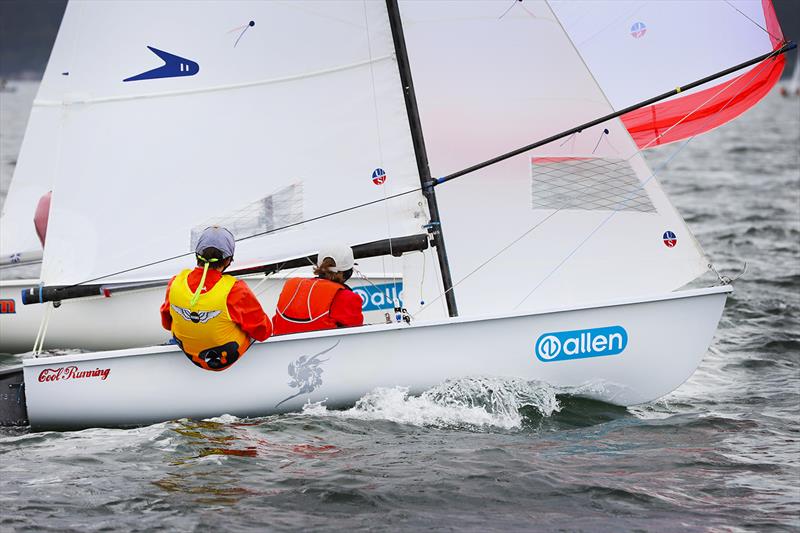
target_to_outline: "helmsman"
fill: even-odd
[[[233,235],[225,228],[214,226],[205,229],[197,242],[196,249],[197,268],[182,271],[171,279],[167,288],[165,299],[160,309],[163,328],[172,332],[175,340],[190,360],[198,366],[208,370],[219,371],[227,369],[242,356],[255,340],[264,341],[272,334],[272,325],[257,299],[245,282],[223,273],[233,260],[235,241]]]

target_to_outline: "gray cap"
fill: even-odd
[[[213,247],[221,251],[224,259],[234,255],[235,245],[235,240],[233,234],[225,228],[218,226],[212,226],[205,229],[199,237],[195,250],[196,254],[201,254],[207,248]]]

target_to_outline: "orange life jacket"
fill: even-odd
[[[201,293],[195,305],[190,305],[194,294],[188,284],[188,276],[191,270],[184,270],[176,276],[171,285],[169,294],[170,312],[172,319],[172,333],[181,348],[193,363],[202,368],[216,371],[225,370],[240,358],[249,347],[252,341],[249,337],[230,317],[227,306],[227,298],[236,281],[234,277],[224,274],[208,292]]]
[[[278,300],[275,319],[273,323],[276,334],[285,334],[336,328],[338,324],[329,316],[332,303],[336,294],[345,287],[338,283],[324,279],[290,278],[285,284]]]

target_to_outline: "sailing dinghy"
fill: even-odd
[[[469,376],[507,376],[548,383],[566,392],[625,406],[651,401],[677,388],[695,371],[713,338],[730,286],[682,289],[710,269],[710,262],[661,188],[623,120],[628,113],[698,94],[691,90],[718,79],[717,92],[679,118],[681,124],[711,105],[706,121],[694,122],[692,135],[719,125],[714,118],[750,89],[749,81],[780,62],[789,45],[760,34],[756,55],[748,47],[718,59],[726,69],[632,104],[613,101],[598,78],[608,65],[594,65],[576,36],[581,28],[553,2],[517,2],[422,3],[388,2],[213,3],[105,4],[73,2],[68,6],[31,120],[51,133],[59,154],[47,163],[55,185],[40,285],[24,291],[26,302],[52,304],[86,296],[109,284],[134,286],[165,278],[192,264],[192,239],[210,223],[233,227],[237,238],[238,273],[273,272],[307,260],[326,242],[343,240],[367,250],[365,256],[387,256],[402,273],[408,321],[399,312],[396,323],[284,336],[256,344],[225,372],[207,372],[191,364],[175,345],[29,359],[0,378],[15,393],[2,402],[4,422],[27,420],[35,429],[141,425],[180,417],[257,416],[300,409],[305,403],[323,401],[331,407],[348,406],[375,387],[404,386],[414,395],[445,380]],[[742,9],[766,26],[769,10],[720,1],[719,9]],[[634,43],[643,42],[630,27],[630,13],[605,24],[602,34],[617,24]],[[157,317],[156,306],[138,311]]]
[[[696,79],[762,53],[770,40],[775,48],[780,44],[780,31],[770,2],[704,2],[700,3],[642,2],[635,4],[576,0],[568,2],[551,1],[553,11],[616,110],[624,108],[674,85],[676,81]],[[18,165],[0,222],[0,352],[17,353],[31,350],[45,314],[49,314],[45,346],[53,348],[113,349],[158,344],[168,337],[159,324],[138,310],[159,304],[166,279],[138,280],[133,286],[128,283],[101,283],[80,299],[63,299],[56,313],[48,313],[45,306],[22,306],[19,298],[20,290],[42,283],[37,277],[43,253],[31,222],[38,198],[53,189],[56,170],[47,154],[58,153],[60,129],[52,126],[52,102],[44,97],[54,91],[47,86],[61,84],[68,75],[63,59],[66,40],[57,41],[53,65],[45,77],[40,97],[36,100]],[[737,74],[738,81],[724,78],[700,91],[692,91],[621,116],[624,124],[640,147],[656,146],[701,133],[732,119],[756,103],[772,87],[782,71],[784,57],[776,57],[765,69],[761,65]],[[445,172],[473,163],[472,153],[453,141],[464,133],[454,126],[448,100],[453,91],[430,91],[417,95],[425,122],[432,124],[450,124],[450,128],[426,129],[429,142],[438,143],[440,138],[450,142],[429,152],[433,166]],[[364,310],[369,322],[382,322],[386,312],[394,308],[393,294],[402,293],[402,272],[390,272],[392,265],[383,260],[361,263],[371,281],[355,281],[365,301]],[[272,308],[284,275],[309,275],[302,270],[264,279],[261,275],[244,278],[258,291],[264,308]],[[454,73],[464,85],[474,84],[471,47],[465,55],[454,49],[441,54],[436,62],[464,61]],[[496,18],[515,25],[514,18],[535,16],[538,8],[530,1],[501,12]],[[492,139],[466,139],[479,147],[492,147],[482,152],[488,156],[509,146],[498,141],[517,143],[523,138]],[[486,116],[497,116],[492,97],[472,99],[468,105]],[[256,28],[247,23],[225,32],[237,45]],[[676,61],[674,42],[679,41],[685,49],[706,51],[700,55],[683,55]],[[446,50],[433,38],[423,45],[412,41],[412,49]],[[418,12],[410,22],[431,25],[440,23]],[[255,175],[236,182],[250,190],[259,188]],[[61,98],[67,102],[81,92],[62,87]],[[91,17],[114,17],[117,11],[110,8]],[[495,86],[487,94],[507,95],[505,87]],[[723,96],[709,98],[733,81],[739,84],[728,88]],[[500,80],[507,78],[502,66],[496,69]],[[92,84],[82,92],[89,95],[98,89]],[[114,326],[119,321],[128,325],[122,332]],[[414,64],[417,71],[437,67]],[[504,115],[495,128],[506,129]],[[442,4],[445,11],[456,12],[455,6]],[[435,86],[446,87],[449,81],[436,80]],[[70,234],[66,245],[71,246],[77,236]],[[85,154],[88,144],[73,148]],[[646,22],[657,23],[657,33]]]

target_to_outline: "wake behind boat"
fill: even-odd
[[[133,425],[186,416],[258,415],[297,409],[310,400],[346,406],[376,386],[406,386],[414,393],[447,379],[473,375],[507,376],[546,382],[576,394],[625,406],[650,401],[671,392],[692,374],[709,346],[730,287],[678,290],[714,267],[661,188],[640,150],[694,136],[728,121],[752,106],[779,77],[786,49],[770,5],[702,5],[656,2],[640,13],[700,48],[725,51],[713,57],[681,58],[685,79],[675,80],[663,67],[673,48],[611,3],[526,2],[502,13],[494,1],[460,4],[310,2],[299,9],[281,4],[229,3],[224,9],[201,2],[188,14],[182,5],[69,4],[32,116],[30,130],[51,132],[33,140],[43,152],[58,146],[63,156],[49,163],[55,180],[41,284],[26,291],[27,301],[51,305],[110,286],[145,284],[169,277],[184,266],[198,232],[211,223],[232,228],[247,272],[274,272],[343,236],[353,245],[370,244],[401,268],[409,323],[293,335],[256,344],[229,370],[212,374],[196,368],[173,346],[33,359],[4,378],[20,391],[5,420],[29,419],[34,428]],[[660,58],[658,76],[626,77],[617,64],[639,54]],[[708,31],[687,32],[684,20],[714,21],[724,19],[737,37],[723,47]],[[154,189],[164,201],[157,216],[135,225],[122,215],[152,202]],[[186,52],[170,51],[140,41],[144,26]],[[81,39],[88,20],[105,20],[89,42]],[[167,64],[162,67],[137,66],[152,53]],[[235,40],[221,26],[244,28]],[[146,223],[152,238],[140,240]]]

